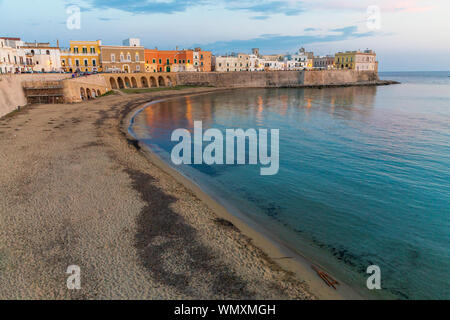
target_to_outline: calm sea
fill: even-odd
[[[259,176],[259,167],[246,165],[182,166],[176,168],[228,208],[261,226],[283,242],[322,266],[357,289],[363,295],[385,298],[418,299],[450,299],[450,115],[450,72],[380,73],[382,79],[398,80],[403,84],[390,86],[313,89],[244,89],[191,97],[185,97],[151,105],[137,114],[130,131],[170,164],[170,152],[175,143],[170,141],[171,132],[178,127],[192,130],[194,121],[201,120],[204,128],[244,128],[280,129],[280,172],[274,176]],[[366,289],[367,269],[371,264],[381,267],[382,290],[375,293]]]

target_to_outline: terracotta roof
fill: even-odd
[[[18,41],[22,40],[20,38],[12,37],[0,37],[0,39],[9,40],[13,40]]]

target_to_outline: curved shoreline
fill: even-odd
[[[299,281],[303,281],[307,284],[313,294],[319,299],[332,300],[356,300],[365,298],[354,289],[338,279],[339,283],[338,290],[334,290],[326,285],[313,269],[312,266],[318,266],[299,252],[277,238],[262,226],[239,212],[232,212],[206,192],[193,181],[189,178],[168,164],[155,153],[150,148],[143,144],[131,134],[130,129],[137,114],[146,108],[163,101],[180,98],[180,96],[164,98],[147,102],[133,108],[121,117],[121,130],[126,139],[152,163],[171,176],[177,182],[189,190],[199,199],[203,202],[221,219],[230,222],[240,230],[243,234],[251,239],[252,243],[283,269],[293,273]],[[194,96],[206,94],[212,94],[215,92],[206,92],[194,94],[187,93],[181,97],[188,96]],[[223,90],[232,90],[235,88],[225,89]],[[325,272],[327,270],[319,266]]]

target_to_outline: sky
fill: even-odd
[[[372,49],[377,53],[381,71],[450,71],[450,0],[229,0],[7,0],[0,0],[0,36],[20,37],[26,41],[50,42],[55,44],[58,39],[61,47],[69,47],[69,40],[102,40],[102,44],[121,44],[125,38],[139,38],[146,48],[168,49],[201,47],[218,55],[234,52],[249,52],[257,46],[262,54],[283,53],[294,53],[302,46],[318,55],[333,54],[338,51]]]

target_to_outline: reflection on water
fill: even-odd
[[[450,255],[448,243],[449,236],[450,152],[449,110],[450,92],[448,87],[435,88],[402,85],[385,87],[358,87],[315,89],[248,89],[168,100],[148,107],[136,117],[133,129],[137,137],[166,159],[175,143],[170,141],[172,130],[179,128],[193,129],[194,121],[203,121],[204,130],[213,127],[223,131],[228,128],[255,128],[280,129],[280,172],[277,176],[261,177],[256,166],[226,165],[177,167],[182,172],[193,179],[208,192],[222,199],[228,206],[243,212],[275,234],[280,239],[358,287],[364,293],[368,293],[365,284],[367,267],[374,264],[380,266],[383,274],[381,294],[405,298],[450,298],[443,283],[449,283]]]
[[[305,109],[308,115],[312,107],[316,111],[325,111],[332,116],[352,119],[355,115],[364,116],[370,116],[376,93],[377,87],[348,87],[346,88],[331,88],[324,90],[315,89],[293,90],[288,89],[268,90],[253,90],[252,95],[231,93],[227,93],[227,102],[222,102],[223,96],[210,96],[204,99],[193,100],[190,96],[183,98],[184,103],[180,104],[180,100],[169,100],[159,103],[157,108],[148,108],[144,111],[147,128],[160,128],[169,122],[171,127],[175,125],[181,128],[192,129],[194,120],[202,120],[204,124],[210,124],[219,117],[226,119],[235,119],[236,115],[244,117],[248,120],[254,120],[262,125],[264,112],[271,112],[283,117],[292,114],[298,109]]]

